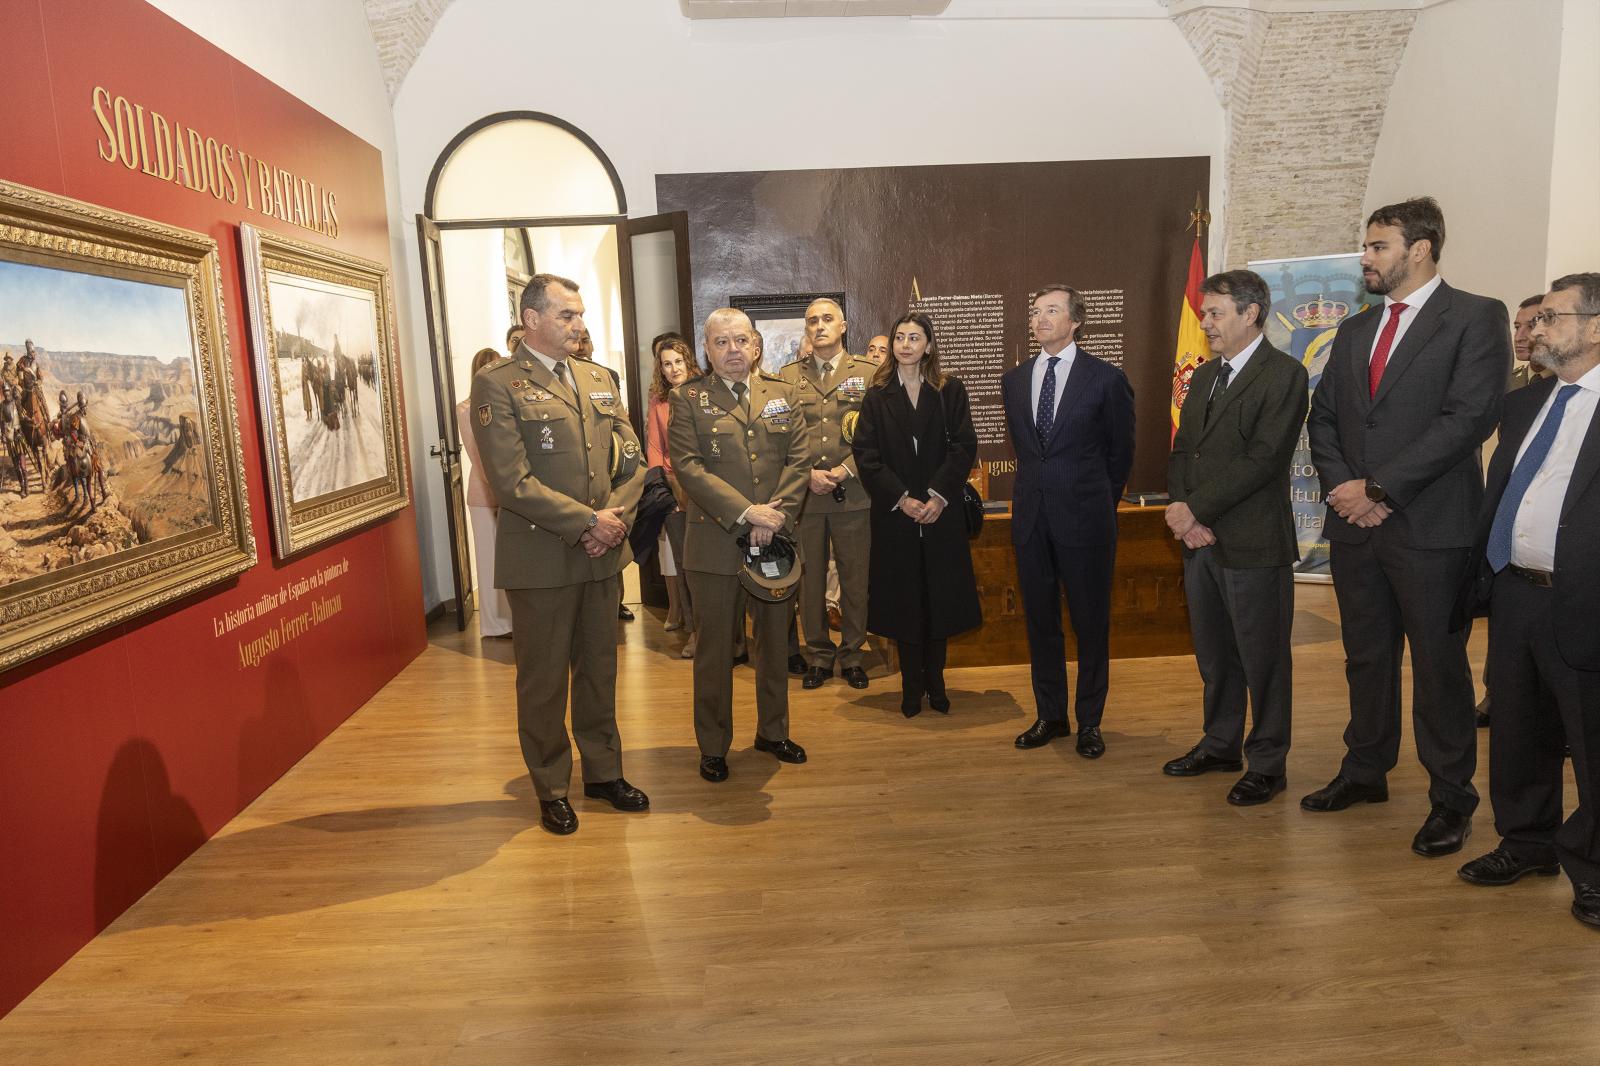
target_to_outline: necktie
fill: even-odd
[[[1220,375],[1207,401],[1203,425],[1208,425],[1210,420],[1214,405],[1217,399],[1221,397],[1227,388],[1231,374],[1231,363],[1224,361],[1221,368]]]
[[[1056,411],[1056,366],[1060,357],[1052,356],[1048,358],[1047,367],[1040,392],[1038,408],[1036,414],[1036,428],[1041,442],[1047,442],[1051,434]]]
[[[746,400],[747,387],[744,382],[736,382],[732,387],[740,413],[748,416],[749,410],[747,399]]]
[[[568,392],[570,400],[576,401],[576,395],[572,387],[568,374],[568,368],[565,360],[555,363],[554,372],[558,383]]]
[[[1389,357],[1403,312],[1409,308],[1407,304],[1397,302],[1390,305],[1390,316],[1383,328],[1369,366],[1369,398],[1375,398]]]
[[[1512,472],[1496,510],[1487,545],[1486,558],[1494,572],[1498,573],[1511,562],[1514,524],[1524,496],[1552,448],[1568,401],[1579,391],[1580,385],[1568,384],[1558,390],[1552,408]]]

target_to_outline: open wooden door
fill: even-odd
[[[417,225],[428,336],[435,387],[437,416],[439,421],[439,438],[430,448],[430,454],[439,462],[443,479],[451,555],[454,602],[458,630],[465,628],[473,606],[473,585],[462,469],[460,461],[461,444],[455,410],[456,401],[451,367],[447,316],[443,290],[440,233],[433,221],[419,214]]]

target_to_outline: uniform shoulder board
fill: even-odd
[[[758,372],[760,377],[765,380],[772,382],[786,384],[793,384],[779,374],[773,374],[763,370]]]

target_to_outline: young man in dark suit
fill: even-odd
[[[1419,856],[1439,856],[1461,850],[1479,797],[1472,783],[1476,762],[1473,690],[1463,634],[1449,631],[1455,589],[1468,559],[1483,488],[1480,447],[1498,422],[1511,363],[1509,320],[1503,303],[1452,288],[1437,275],[1445,235],[1443,215],[1431,197],[1380,207],[1369,216],[1362,260],[1365,287],[1385,303],[1341,324],[1311,406],[1308,436],[1328,509],[1325,526],[1342,629],[1351,707],[1342,766],[1329,785],[1301,799],[1304,810],[1324,812],[1388,800],[1386,777],[1398,760],[1401,725],[1401,660],[1409,643],[1413,670],[1413,729],[1420,761],[1429,773],[1431,811],[1411,845]]]
[[[1086,303],[1075,289],[1054,283],[1038,291],[1029,313],[1030,328],[1042,351],[1002,378],[1003,401],[1018,465],[1013,492],[1012,534],[1026,618],[1037,721],[1014,741],[1018,748],[1036,748],[1069,731],[1064,635],[1060,616],[1060,597],[1064,588],[1079,654],[1076,708],[1078,721],[1077,752],[1085,758],[1098,759],[1106,751],[1100,728],[1108,688],[1110,600],[1116,541],[1116,510],[1132,464],[1134,445],[1133,392],[1123,372],[1076,346],[1075,337],[1086,317]]]
[[[1202,284],[1201,326],[1215,357],[1195,370],[1169,460],[1167,524],[1183,544],[1185,590],[1196,659],[1204,684],[1204,738],[1188,753],[1164,765],[1168,776],[1189,777],[1212,771],[1239,772],[1245,754],[1250,768],[1226,796],[1231,805],[1263,804],[1285,788],[1292,705],[1291,633],[1294,601],[1292,565],[1298,557],[1289,486],[1290,466],[1308,408],[1307,369],[1264,339],[1263,323],[1272,298],[1267,283],[1254,272],[1240,270],[1214,275]],[[1247,738],[1244,729],[1247,696],[1254,722]]]
[[[1600,272],[1558,278],[1542,302],[1533,329],[1533,355],[1554,374],[1510,395],[1455,621],[1464,630],[1471,615],[1487,608],[1489,619],[1489,683],[1495,711],[1490,724],[1490,793],[1500,845],[1460,868],[1461,878],[1477,885],[1505,886],[1530,873],[1552,875],[1564,868],[1574,886],[1573,916],[1600,928],[1600,824],[1595,817],[1600,787],[1600,638],[1592,621],[1600,614],[1600,556],[1592,549],[1600,535],[1600,290]],[[1570,745],[1579,804],[1563,823],[1563,739]]]

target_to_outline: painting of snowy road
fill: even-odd
[[[276,339],[276,374],[280,390],[292,501],[297,504],[384,478],[386,458],[382,369],[378,357],[378,317],[372,292],[274,272],[267,275]]]

